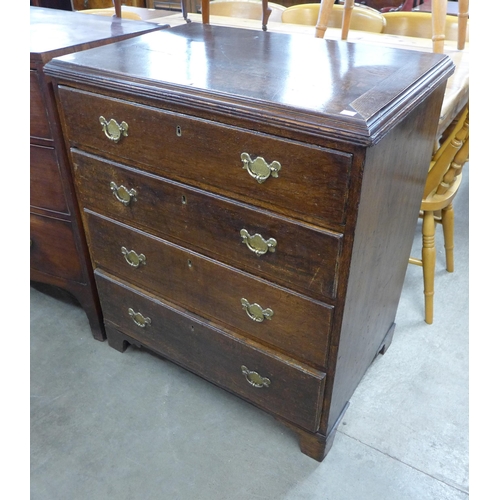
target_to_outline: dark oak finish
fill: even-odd
[[[119,101],[61,87],[59,92],[60,100],[66,111],[67,135],[72,146],[93,151],[99,154],[122,159],[159,175],[168,168],[170,178],[206,189],[211,189],[226,196],[290,216],[321,225],[329,229],[343,224],[352,155],[289,141],[281,141],[276,138],[164,111],[152,110],[148,107]],[[283,182],[276,182],[271,178],[260,185],[248,175],[231,176],[228,180],[228,172],[235,164],[242,165],[240,157],[244,151],[251,151],[253,156],[262,156],[268,163],[279,161],[282,165],[279,175]],[[125,118],[129,128],[128,140],[119,142],[119,152],[114,144],[103,134],[95,136],[95,115],[109,119],[113,116],[119,123]],[[202,174],[191,158],[194,151],[205,162]]]
[[[447,56],[387,49],[382,52],[368,46],[282,34],[190,24],[118,44],[51,61],[45,69],[57,82],[57,93],[103,308],[110,345],[122,351],[130,344],[147,347],[270,412],[298,434],[302,451],[320,461],[327,454],[351,396],[374,357],[388,349],[394,333],[394,321],[407,265],[446,83],[454,67]],[[280,162],[281,170],[261,183],[252,178],[242,162],[241,153]],[[242,227],[278,241],[274,249],[257,257],[243,244],[239,232]],[[261,322],[252,321],[240,304],[243,297],[275,313]],[[116,142],[106,139],[100,116],[117,121],[127,133]],[[134,191],[126,205],[114,198],[110,183]],[[122,247],[144,256],[137,269],[126,262]]]
[[[35,7],[30,7],[30,140],[31,144],[30,153],[30,238],[31,252],[30,263],[31,279],[60,287],[72,293],[86,311],[93,335],[97,340],[104,340],[105,334],[102,315],[74,190],[71,172],[68,161],[51,83],[43,73],[43,65],[53,57],[68,54],[131,37],[158,28],[151,24],[81,15],[73,12]]]
[[[336,291],[336,262],[341,251],[342,234],[319,229],[313,226],[308,226],[263,210],[225,198],[209,194],[200,190],[131,168],[124,165],[100,159],[95,156],[75,150],[72,155],[75,172],[75,179],[82,204],[88,209],[95,211],[101,210],[109,216],[160,237],[168,236],[170,240],[198,251],[213,258],[284,286],[293,287],[320,300],[334,298]],[[265,239],[274,238],[277,242],[276,251],[266,253],[265,257],[256,259],[255,254],[246,248],[240,233],[243,228],[253,235],[262,231],[262,226],[266,227]],[[110,182],[136,190],[137,196],[128,207],[117,201],[110,191]],[[329,266],[322,265],[325,260],[333,264]]]
[[[325,367],[328,344],[328,332],[331,328],[333,308],[247,274],[220,264],[212,260],[141,232],[89,213],[86,218],[93,259],[95,266],[138,286],[148,289],[159,296],[245,335],[263,341],[315,366]],[[274,314],[271,319],[260,323],[250,319],[240,303],[243,297],[251,303],[257,302],[264,308],[271,308]],[[122,252],[122,246],[145,256],[145,263],[135,267],[129,265]]]
[[[299,363],[292,358],[277,354],[232,332],[228,333],[185,311],[175,308],[170,304],[136,287],[132,287],[97,270],[96,277],[106,316],[106,320],[109,343],[122,352],[128,343],[144,346],[192,370],[218,385],[234,392],[255,404],[288,419],[313,432],[318,428],[326,374]],[[270,379],[272,384],[267,388],[257,389],[248,384],[241,371],[242,361],[251,369]],[[130,307],[151,319],[151,324],[146,328],[137,327],[127,312]]]

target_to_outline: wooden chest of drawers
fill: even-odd
[[[326,456],[349,399],[373,358],[390,344],[446,81],[454,68],[446,56],[386,49],[278,34],[192,24],[146,35],[130,41],[52,60],[45,70],[54,79],[77,190],[110,344],[121,352],[130,344],[148,348],[273,414],[298,433],[302,451],[320,461]]]
[[[139,22],[89,16],[60,10],[30,7],[30,111],[31,115],[30,130],[30,268],[32,280],[58,286],[72,293],[86,311],[93,335],[96,339],[103,340],[105,336],[101,310],[75,195],[71,173],[64,145],[51,83],[43,73],[43,66],[54,57],[126,39],[135,35],[159,29],[157,26]]]

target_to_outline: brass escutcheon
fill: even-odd
[[[127,248],[122,246],[121,249],[121,253],[123,254],[126,261],[129,265],[135,268],[139,267],[141,264],[144,265],[146,264],[146,257],[142,254],[138,254],[133,250],[127,250]]]
[[[137,191],[133,188],[129,190],[122,185],[118,187],[115,182],[111,181],[110,186],[112,192],[116,199],[122,203],[123,205],[128,206],[132,200],[137,200]]]
[[[242,372],[245,376],[246,379],[249,384],[256,388],[269,387],[271,383],[270,379],[262,376],[256,372],[249,370],[246,366],[242,365],[241,368]]]
[[[274,314],[273,310],[269,308],[263,309],[260,305],[256,303],[250,304],[248,300],[242,297],[241,303],[248,316],[254,321],[258,322],[262,322],[266,319],[271,320],[271,318]]]
[[[139,312],[135,312],[132,308],[128,308],[128,313],[136,325],[142,328],[144,328],[147,326],[151,325],[151,320],[149,317],[145,317]]]
[[[266,240],[259,234],[250,235],[246,229],[241,229],[240,234],[242,238],[242,243],[245,243],[250,250],[258,256],[264,255],[268,252],[274,252],[277,245],[277,241],[273,238]]]
[[[276,178],[278,177],[278,173],[281,169],[281,165],[278,161],[274,161],[270,164],[267,163],[265,159],[259,156],[254,160],[252,160],[249,154],[244,151],[241,155],[241,159],[243,163],[243,168],[247,170],[251,177],[255,179],[258,183],[262,183],[267,180],[271,176]]]
[[[107,138],[116,143],[118,143],[122,136],[127,138],[128,134],[128,124],[123,121],[119,124],[115,119],[112,119],[108,122],[103,116],[99,116],[99,121],[102,126],[102,129],[105,134]]]

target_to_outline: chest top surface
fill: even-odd
[[[93,42],[123,37],[134,34],[159,29],[155,25],[143,22],[93,15],[87,15],[75,12],[48,8],[30,7],[30,51],[31,55],[49,53],[56,51],[70,52]]]
[[[198,109],[226,109],[232,114],[243,113],[254,116],[260,122],[268,120],[328,134],[332,129],[368,145],[412,109],[453,73],[453,65],[448,56],[387,48],[383,49],[362,44],[312,38],[306,36],[248,30],[191,23],[174,28],[161,30],[118,43],[58,58],[49,64],[46,71],[56,77],[74,79],[87,84],[104,84],[107,88],[172,102],[179,101]]]

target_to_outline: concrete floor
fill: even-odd
[[[421,267],[409,266],[399,308],[395,336],[389,351],[375,360],[356,391],[328,456],[321,464],[300,453],[296,436],[272,417],[177,366],[148,353],[131,347],[123,354],[92,338],[86,316],[75,300],[62,291],[31,284],[31,500],[389,500],[460,500],[468,498],[468,426],[469,240],[468,217],[468,180],[467,175],[456,199],[455,274],[445,272],[441,232],[439,227],[434,325],[424,324]],[[420,225],[415,232],[415,250],[420,246]]]

